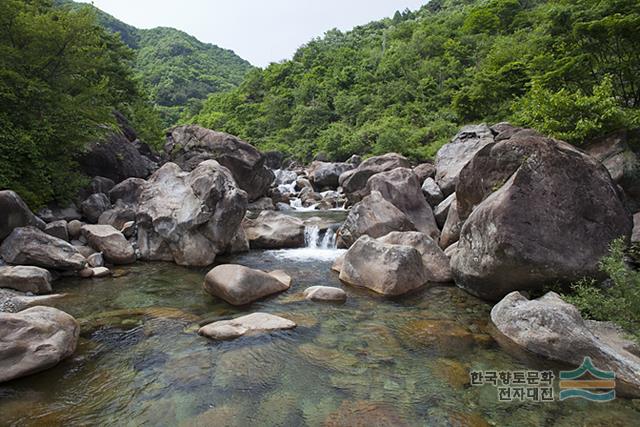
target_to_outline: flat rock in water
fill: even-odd
[[[82,227],[82,233],[91,247],[101,252],[106,260],[113,264],[129,264],[136,261],[136,257],[135,252],[132,246],[126,239],[122,233],[110,225],[86,225]]]
[[[199,334],[215,340],[228,340],[237,338],[246,335],[252,335],[280,330],[292,329],[298,326],[293,321],[273,315],[259,312],[233,319],[214,322],[199,329]]]
[[[305,299],[313,301],[343,302],[347,300],[347,295],[345,291],[339,288],[324,286],[313,286],[308,288],[304,291],[304,295]]]
[[[233,305],[244,305],[273,294],[289,289],[291,281],[290,277],[282,271],[276,271],[272,274],[240,265],[230,264],[216,266],[206,275],[203,287],[208,294],[220,298]]]

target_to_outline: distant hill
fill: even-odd
[[[76,7],[89,7],[96,11],[99,21],[112,32],[119,33],[124,43],[136,52],[134,66],[147,91],[162,112],[164,124],[169,126],[177,122],[183,112],[193,113],[199,109],[203,100],[210,94],[228,90],[237,87],[242,81],[247,72],[253,68],[251,64],[237,55],[232,50],[224,49],[212,44],[202,42],[187,33],[171,28],[162,27],[150,29],[139,29],[125,23],[89,4],[81,4],[66,0],[57,0],[57,4],[72,4]]]

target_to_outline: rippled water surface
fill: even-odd
[[[454,287],[436,287],[394,300],[380,298],[366,291],[345,287],[350,299],[342,306],[307,302],[300,295],[308,285],[330,285],[343,287],[330,269],[332,255],[310,256],[300,252],[258,251],[224,260],[267,270],[284,269],[294,278],[291,290],[243,308],[234,308],[203,293],[201,286],[206,270],[188,269],[164,263],[141,264],[114,270],[119,277],[94,280],[66,280],[56,283],[56,291],[69,293],[57,306],[78,318],[82,325],[81,341],[75,356],[50,370],[0,386],[0,425],[163,425],[240,426],[253,425],[282,426],[315,425],[462,426],[508,425],[517,426],[640,426],[640,402],[620,399],[607,405],[577,401],[546,403],[498,403],[494,387],[469,387],[469,369],[523,369],[528,368],[499,349],[486,331],[490,307]],[[199,324],[255,311],[264,311],[290,318],[299,324],[297,329],[267,336],[245,338],[217,344],[195,334]]]

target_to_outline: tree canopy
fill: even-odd
[[[191,122],[236,134],[264,148],[281,150],[307,161],[320,152],[339,161],[354,153],[375,154],[393,150],[417,158],[429,158],[465,123],[510,121],[529,126],[576,144],[619,127],[638,125],[640,73],[640,3],[634,0],[433,0],[417,12],[405,11],[344,33],[335,29],[301,47],[291,60],[272,64],[266,70],[252,70],[236,90],[211,95]]]
[[[72,196],[82,180],[75,161],[88,142],[96,139],[115,126],[114,108],[123,111],[143,133],[147,130],[154,132],[157,125],[153,123],[154,111],[145,102],[133,77],[133,73],[129,64],[132,53],[120,40],[97,24],[95,14],[88,9],[72,10],[66,7],[57,7],[49,0],[4,0],[0,23],[0,147],[0,187],[16,190],[31,206],[38,206],[53,200],[63,200]]]

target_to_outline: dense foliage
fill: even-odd
[[[600,286],[595,280],[585,279],[574,285],[574,294],[565,295],[564,299],[577,306],[588,319],[612,321],[623,327],[628,333],[632,335],[640,342],[640,272],[631,269],[625,262],[626,254],[626,244],[621,238],[612,243],[609,255],[603,259],[600,265],[601,270],[610,278],[610,282]]]
[[[373,154],[394,150],[416,158],[430,157],[464,123],[510,120],[577,143],[617,128],[637,125],[640,99],[640,3],[636,0],[433,0],[417,12],[396,13],[395,17],[364,25],[346,33],[334,30],[300,48],[292,60],[250,72],[240,87],[227,93],[212,95],[191,122],[236,134],[262,147],[282,150],[306,160],[321,152],[334,159],[343,159],[352,153]]]
[[[83,179],[77,172],[76,159],[88,142],[99,137],[115,125],[113,109],[121,110],[145,135],[156,130],[154,111],[144,101],[134,79],[129,63],[131,52],[118,38],[98,25],[94,14],[86,9],[72,11],[67,8],[55,7],[50,0],[3,0],[0,18],[0,130],[0,189],[9,188],[19,193],[33,208],[52,200],[63,200],[74,194]]]
[[[229,90],[238,86],[252,66],[233,52],[208,43],[204,43],[181,31],[171,28],[138,29],[122,22],[98,9],[85,4],[74,7],[94,9],[101,24],[110,31],[119,34],[124,42],[135,52],[133,65],[138,78],[142,81],[146,92],[157,106],[162,115],[164,127],[168,127],[176,123],[181,115],[190,116],[200,109],[203,101],[210,94]]]

